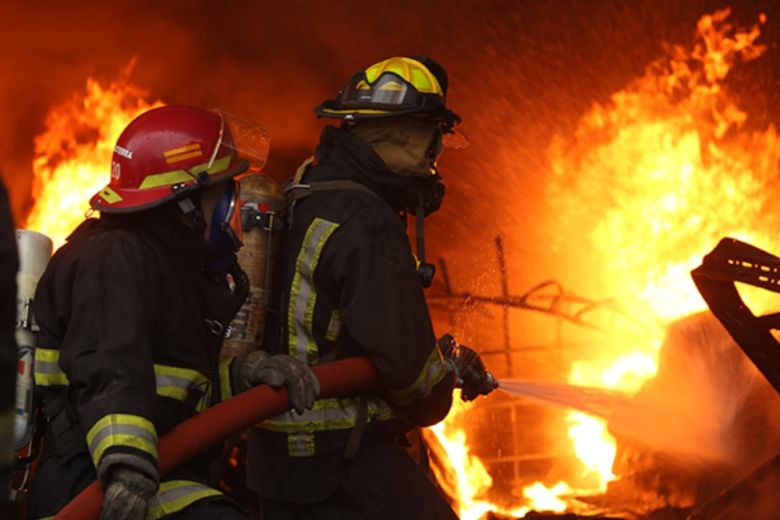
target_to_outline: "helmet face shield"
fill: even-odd
[[[339,96],[341,103],[344,107],[366,107],[407,108],[421,107],[427,104],[425,97],[403,78],[392,72],[386,72],[379,76],[375,82],[369,83],[364,72],[359,72],[349,81]]]
[[[268,157],[270,146],[270,140],[268,132],[261,126],[253,122],[225,112],[215,111],[222,121],[217,144],[210,159],[210,165],[214,163],[220,155],[224,155],[226,151],[247,162],[249,172],[254,173],[259,172],[264,166]]]

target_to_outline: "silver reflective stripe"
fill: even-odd
[[[60,354],[59,350],[55,349],[35,348],[34,373],[35,384],[39,386],[64,386],[68,385],[68,379],[66,375],[59,366]]]
[[[296,433],[288,435],[288,454],[292,457],[308,457],[314,455],[315,451],[314,435],[311,433]]]
[[[205,409],[209,399],[210,384],[206,376],[195,370],[156,364],[154,365],[156,388],[156,393],[161,396],[170,398],[184,402],[193,394],[197,394],[198,400],[196,407],[197,411],[201,411]]]
[[[206,498],[223,495],[219,491],[199,483],[191,481],[179,480],[175,481],[162,482],[157,493],[148,503],[148,511],[147,520],[156,520],[165,516],[179,512],[195,502]]]
[[[338,228],[338,224],[319,218],[315,218],[310,225],[306,233],[300,250],[296,259],[295,273],[292,284],[290,302],[288,312],[288,323],[289,335],[288,340],[290,355],[311,365],[316,364],[318,360],[317,346],[314,340],[312,322],[317,296],[313,278],[320,255],[325,244],[334,231]]]
[[[445,364],[438,349],[434,348],[426,361],[414,383],[408,387],[400,390],[390,390],[390,394],[395,404],[399,406],[404,406],[415,400],[423,399],[429,395],[434,386],[440,382],[446,375],[449,369],[446,363]]]
[[[146,429],[139,426],[127,424],[110,424],[95,432],[92,438],[89,447],[90,451],[94,456],[99,445],[107,438],[117,435],[126,435],[143,438],[156,445],[157,441],[156,436]]]

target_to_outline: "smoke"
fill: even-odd
[[[310,112],[313,106],[334,94],[349,75],[373,61],[394,54],[428,54],[446,65],[451,76],[450,104],[465,118],[464,130],[473,144],[467,150],[447,152],[440,163],[448,188],[448,203],[431,221],[431,252],[460,259],[455,271],[469,271],[486,260],[484,254],[458,254],[495,234],[505,234],[510,247],[531,257],[517,276],[536,281],[549,264],[538,251],[546,238],[531,224],[545,214],[545,166],[542,151],[553,134],[570,132],[580,114],[595,100],[602,100],[640,72],[645,63],[657,55],[662,41],[679,41],[687,37],[698,16],[724,3],[716,0],[685,3],[645,0],[627,5],[613,1],[559,0],[548,2],[517,2],[510,0],[443,2],[392,1],[377,3],[350,0],[339,2],[211,2],[205,1],[71,2],[67,6],[50,0],[32,3],[13,0],[0,4],[4,29],[0,37],[0,147],[0,170],[4,170],[17,219],[29,210],[32,145],[50,107],[83,90],[87,76],[113,80],[134,56],[138,58],[132,80],[157,100],[222,108],[256,120],[268,127],[274,139],[269,171],[281,179],[289,176],[315,145],[321,125]],[[744,2],[737,8],[753,18],[759,2]],[[476,225],[488,221],[492,226],[474,238]]]
[[[658,376],[647,383],[628,406],[609,418],[609,429],[618,439],[618,453],[613,470],[624,477],[609,487],[614,496],[630,496],[635,504],[648,503],[655,507],[660,503],[685,506],[704,502],[748,473],[775,454],[780,440],[780,398],[711,313],[702,313],[682,319],[671,326],[660,354]]]

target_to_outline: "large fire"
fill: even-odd
[[[765,213],[771,201],[768,183],[777,177],[780,144],[773,126],[761,132],[746,131],[747,113],[723,86],[731,67],[758,58],[766,48],[756,43],[766,16],[762,15],[750,30],[738,30],[728,23],[729,9],[701,17],[693,49],[669,45],[666,57],[650,64],[644,75],[613,96],[606,105],[595,104],[581,119],[573,139],[555,138],[547,151],[553,181],[549,190],[552,207],[560,218],[551,225],[550,236],[559,238],[559,251],[569,254],[581,247],[583,251],[584,292],[613,296],[635,325],[632,329],[613,328],[587,357],[572,362],[568,383],[635,393],[657,371],[657,355],[670,321],[707,308],[691,281],[689,273],[724,235],[735,237],[777,251],[778,217]],[[525,510],[580,511],[586,507],[574,497],[605,493],[609,482],[621,477],[611,473],[617,446],[604,421],[578,412],[567,413],[568,432],[576,458],[570,463],[580,476],[548,485],[538,481],[522,489],[523,499],[512,512],[484,500],[491,481],[481,462],[467,451],[449,459],[458,484],[456,505],[462,518],[480,518],[488,511],[517,515]],[[443,424],[432,430],[451,455],[465,434],[464,410],[456,407]],[[476,483],[462,474],[485,473]]]
[[[91,78],[87,79],[86,92],[77,94],[50,111],[46,120],[46,130],[35,138],[33,199],[35,204],[26,222],[26,228],[47,234],[53,241],[55,248],[61,246],[67,237],[83,219],[89,208],[88,199],[108,182],[111,158],[116,140],[126,125],[139,114],[159,104],[146,102],[147,92],[129,82],[128,77],[132,68],[132,62],[116,81],[105,84]]]
[[[766,49],[756,43],[764,16],[750,30],[738,30],[727,23],[728,10],[701,17],[697,29],[698,37],[692,49],[670,46],[666,57],[651,64],[644,75],[613,96],[607,105],[596,105],[581,118],[574,139],[556,138],[547,150],[552,177],[550,200],[560,218],[550,233],[561,240],[559,247],[583,248],[590,278],[582,290],[615,296],[623,309],[641,323],[641,332],[617,330],[586,359],[573,360],[568,380],[573,384],[636,392],[656,371],[657,354],[669,320],[706,308],[690,281],[689,272],[723,235],[737,237],[770,250],[778,250],[778,218],[764,213],[770,198],[765,186],[779,173],[780,143],[773,127],[757,133],[745,131],[747,114],[724,88],[724,80],[733,66],[756,58]],[[145,101],[147,94],[128,82],[127,76],[106,85],[89,78],[86,91],[53,109],[46,120],[47,130],[35,140],[33,209],[26,227],[47,233],[58,247],[82,219],[90,196],[106,183],[113,145],[122,128],[139,113],[157,104]],[[576,497],[604,493],[609,482],[621,476],[612,474],[615,444],[604,421],[571,411],[566,420],[579,477],[564,479],[551,475],[549,483],[534,482],[519,490],[517,504],[511,507],[498,506],[487,497],[493,481],[484,464],[469,452],[465,420],[469,406],[457,403],[446,420],[430,430],[444,450],[451,468],[438,468],[438,477],[453,498],[461,518],[477,520],[490,511],[520,517],[532,509],[551,511],[580,510]]]

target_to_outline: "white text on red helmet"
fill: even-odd
[[[119,145],[115,145],[115,153],[130,160],[132,159],[132,151],[129,150]]]

